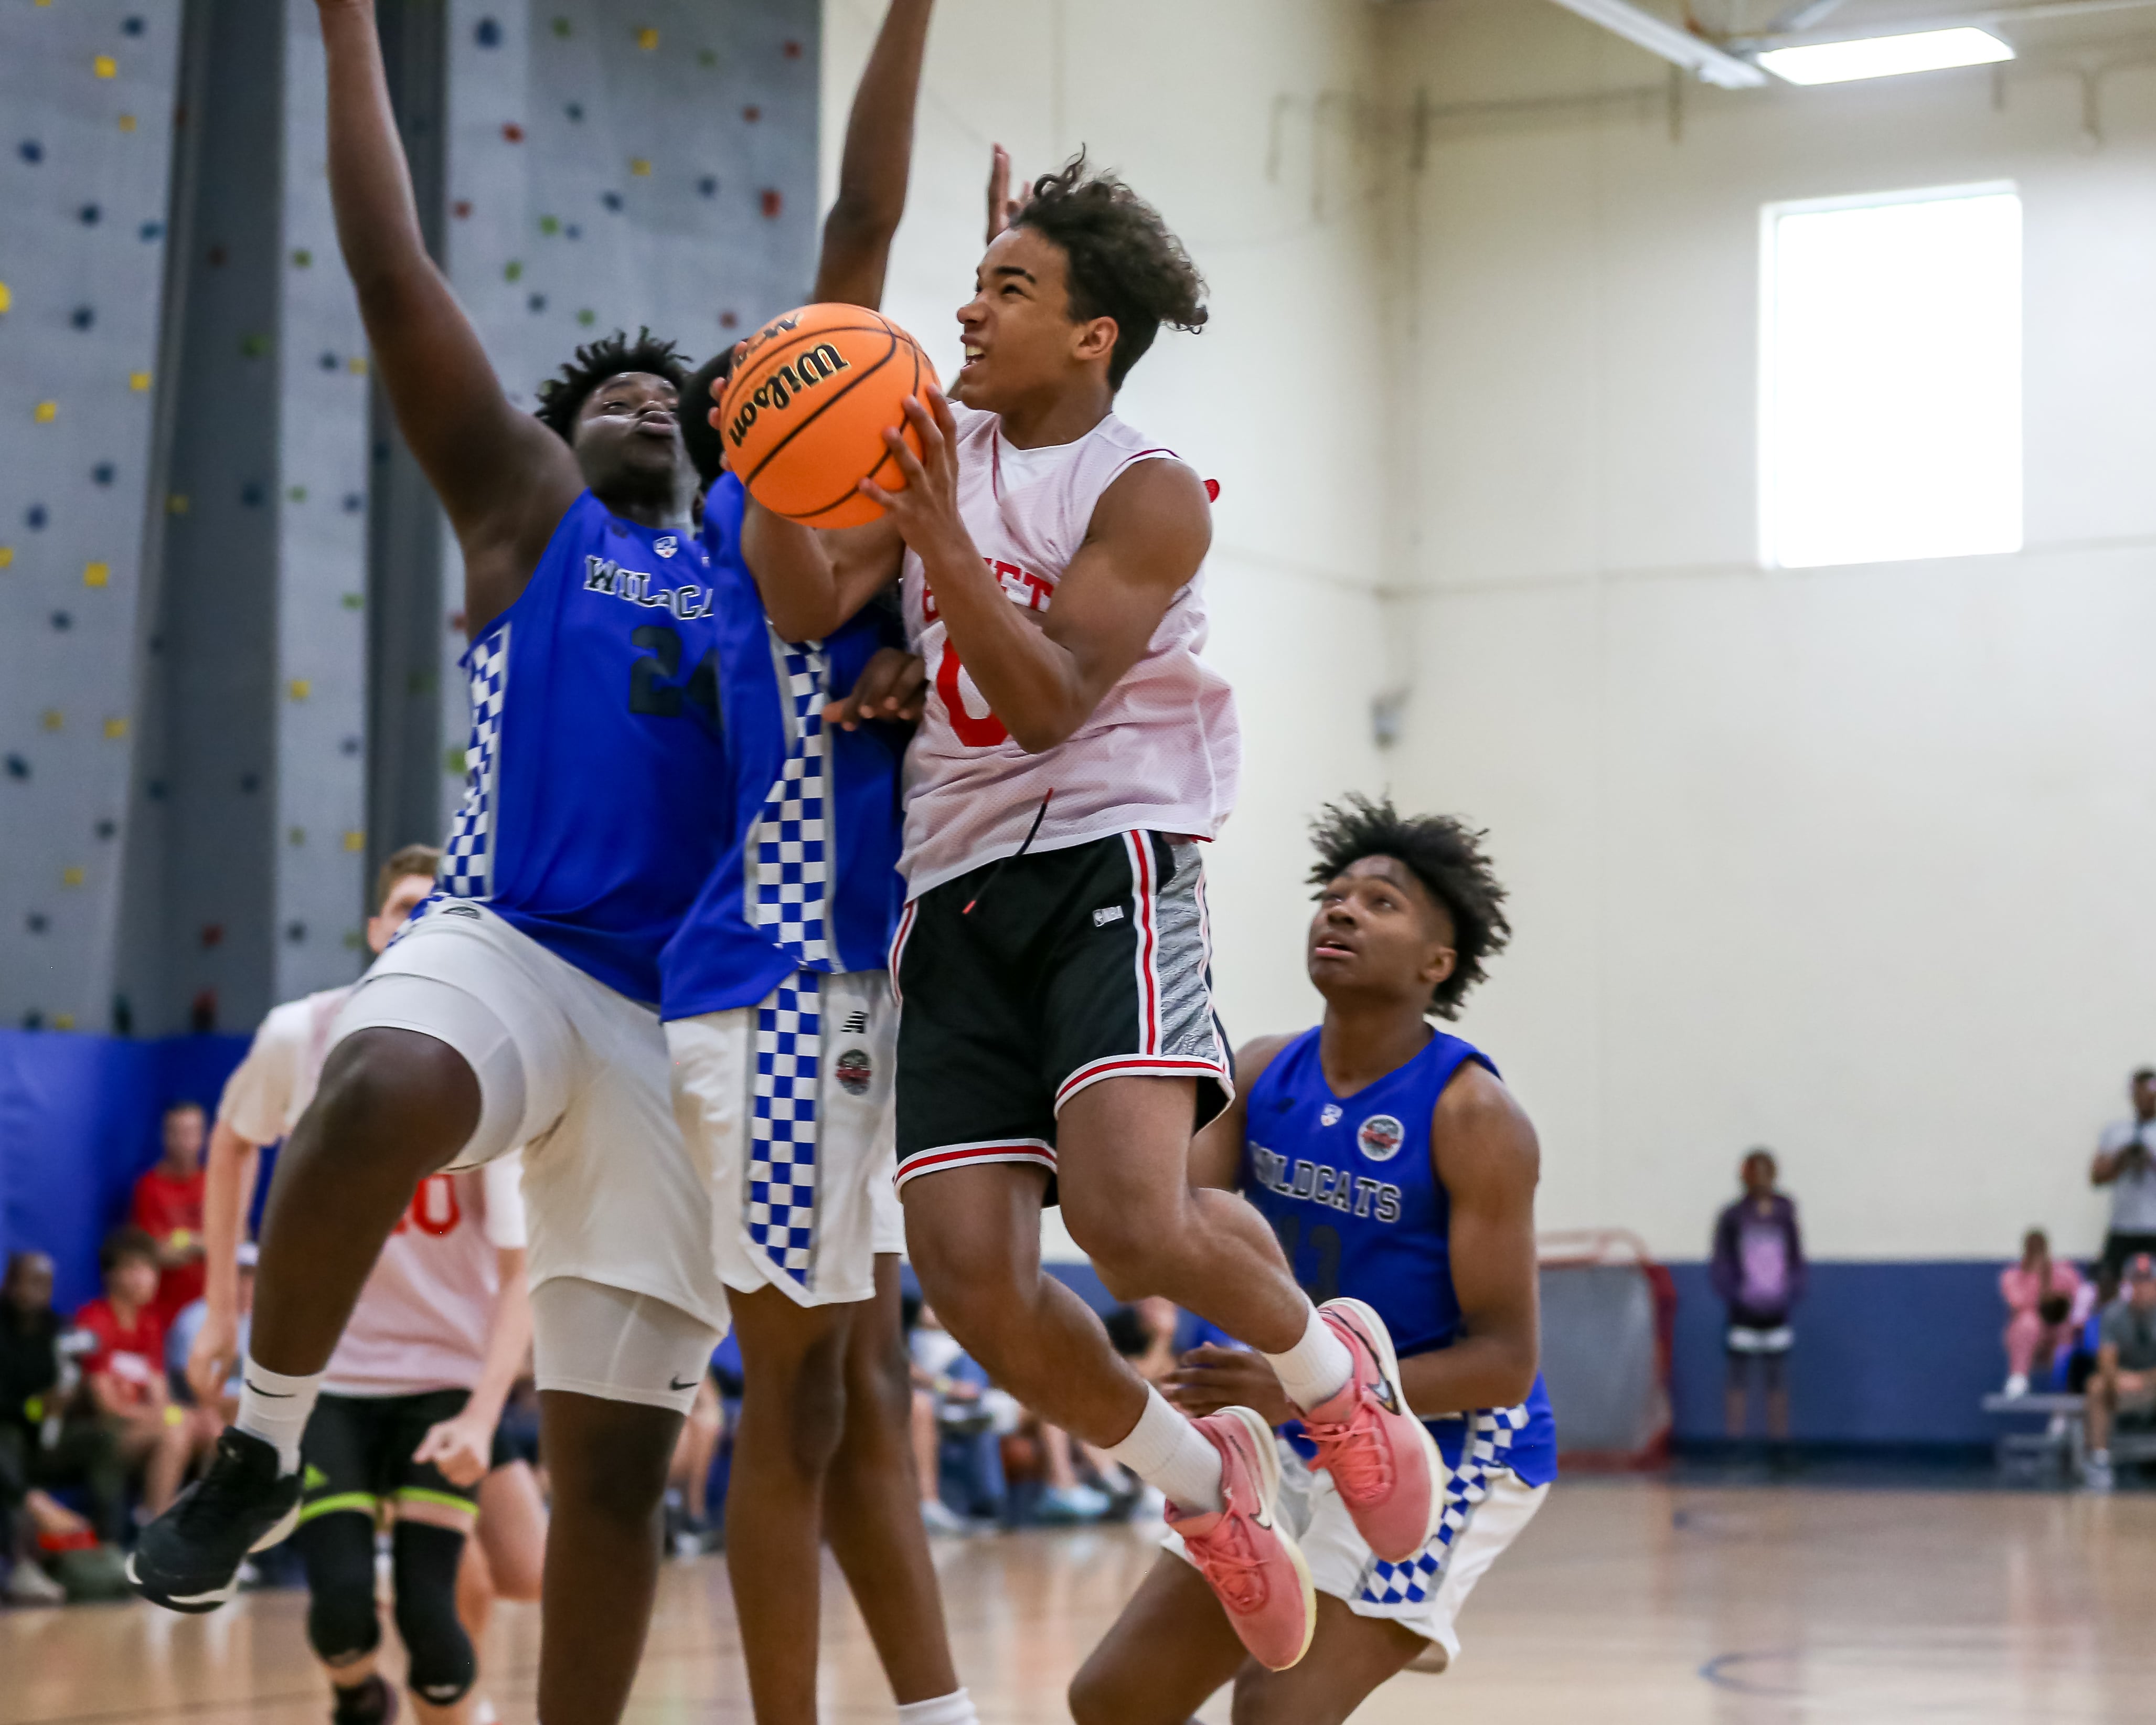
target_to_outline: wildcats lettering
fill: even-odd
[[[794,398],[851,367],[833,343],[823,342],[779,366],[748,398],[727,428],[726,434],[733,446],[738,449],[764,408],[783,412]]]
[[[1258,1184],[1281,1196],[1312,1203],[1388,1224],[1398,1221],[1402,1213],[1403,1190],[1398,1185],[1300,1158],[1293,1160],[1253,1142],[1249,1146],[1253,1172]]]
[[[649,573],[624,569],[611,559],[588,554],[584,591],[605,593],[644,608],[665,608],[680,621],[696,620],[714,615],[715,589],[693,583],[654,589]]]

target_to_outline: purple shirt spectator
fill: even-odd
[[[1711,1271],[1712,1286],[1729,1307],[1730,1323],[1739,1327],[1773,1330],[1784,1325],[1804,1291],[1807,1272],[1795,1205],[1788,1196],[1771,1190],[1763,1194],[1748,1193],[1721,1212],[1715,1230]]]

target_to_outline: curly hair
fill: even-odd
[[[1389,799],[1374,802],[1353,793],[1339,803],[1327,805],[1311,827],[1318,858],[1307,879],[1321,890],[1359,860],[1371,857],[1389,857],[1404,865],[1445,911],[1453,926],[1454,969],[1435,987],[1429,1010],[1446,1019],[1455,1018],[1463,996],[1486,976],[1486,962],[1504,950],[1512,932],[1503,911],[1507,891],[1496,880],[1481,844],[1487,834],[1450,816],[1402,817]]]
[[[1111,388],[1118,388],[1165,323],[1188,332],[1199,332],[1208,321],[1204,279],[1157,210],[1112,176],[1091,174],[1083,149],[1060,170],[1034,181],[1029,201],[1014,218],[1013,226],[1032,228],[1061,248],[1066,257],[1070,310],[1076,321],[1108,316],[1119,329],[1108,369]]]
[[[635,372],[664,377],[679,390],[687,380],[688,370],[674,342],[654,336],[642,326],[633,341],[620,331],[578,348],[572,362],[561,367],[559,375],[538,386],[536,418],[573,446],[577,424],[583,405],[594,390],[612,378]]]

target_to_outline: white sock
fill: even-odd
[[[243,1390],[234,1424],[238,1429],[276,1446],[281,1471],[289,1474],[299,1469],[301,1437],[316,1404],[325,1373],[320,1373],[302,1376],[287,1376],[267,1370],[250,1358],[245,1363],[243,1375]]]
[[[1307,1325],[1301,1338],[1289,1352],[1264,1356],[1274,1368],[1291,1402],[1306,1412],[1323,1404],[1342,1389],[1354,1373],[1353,1357],[1312,1307],[1309,1308]]]
[[[963,1687],[944,1697],[898,1706],[897,1712],[900,1725],[978,1725],[978,1717],[968,1691]]]
[[[1156,1389],[1148,1385],[1147,1404],[1135,1427],[1122,1441],[1108,1448],[1107,1453],[1185,1511],[1195,1513],[1214,1512],[1224,1507],[1220,1455],[1187,1417],[1175,1409]]]

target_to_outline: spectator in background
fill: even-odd
[[[1771,1151],[1757,1147],[1746,1154],[1740,1167],[1744,1195],[1722,1211],[1715,1228],[1711,1269],[1712,1286],[1727,1307],[1726,1419],[1728,1436],[1739,1440],[1748,1434],[1751,1382],[1755,1376],[1763,1381],[1768,1431],[1776,1443],[1787,1443],[1790,1425],[1785,1361],[1794,1341],[1789,1319],[1805,1288],[1806,1270],[1795,1205],[1777,1189],[1778,1168]]]
[[[171,1399],[164,1371],[165,1322],[157,1308],[160,1282],[160,1255],[156,1244],[144,1230],[131,1226],[116,1230],[105,1242],[99,1256],[106,1293],[77,1312],[74,1326],[94,1339],[95,1347],[84,1362],[84,1389],[90,1406],[114,1440],[124,1466],[142,1468],[142,1507],[146,1519],[168,1508],[192,1462],[213,1448],[222,1423],[213,1412],[178,1407]]]
[[[208,1296],[192,1301],[173,1317],[166,1339],[165,1366],[177,1399],[211,1407],[227,1425],[235,1417],[241,1386],[239,1363],[244,1359],[249,1339],[258,1249],[253,1241],[241,1241],[236,1248],[235,1312],[236,1343],[228,1374],[213,1402],[198,1396],[187,1384],[190,1354],[210,1312]]]
[[[154,1242],[161,1281],[153,1303],[165,1324],[203,1295],[205,1286],[203,1220],[205,1185],[203,1160],[207,1138],[207,1118],[200,1103],[181,1100],[166,1107],[162,1123],[162,1157],[135,1184],[130,1220]]]
[[[2102,1315],[2097,1369],[2087,1389],[2087,1425],[2089,1448],[2083,1482],[2091,1491],[2108,1491],[2113,1485],[2109,1441],[2122,1420],[2145,1425],[2156,1413],[2156,1267],[2148,1255],[2133,1258],[2127,1273],[2124,1299],[2107,1308]]]
[[[71,1369],[62,1345],[66,1327],[52,1305],[54,1261],[40,1251],[18,1251],[10,1256],[0,1289],[0,1473],[11,1473],[26,1487],[85,1487],[89,1497],[96,1532],[105,1542],[117,1543],[125,1528],[126,1476],[110,1435],[94,1420],[68,1417]]]
[[[2103,1256],[2104,1264],[2116,1270],[2137,1255],[2156,1253],[2156,1069],[2143,1067],[2133,1074],[2128,1089],[2133,1114],[2104,1128],[2091,1168],[2092,1184],[2111,1187],[2111,1215]]]
[[[2047,1389],[2061,1353],[2070,1347],[2078,1325],[2093,1302],[2093,1294],[2072,1262],[2052,1259],[2046,1232],[2032,1229],[2026,1233],[2020,1261],[2002,1271],[1999,1286],[2010,1316],[2003,1337],[2010,1368],[2004,1394],[2018,1397],[2029,1392],[2032,1374]]]

